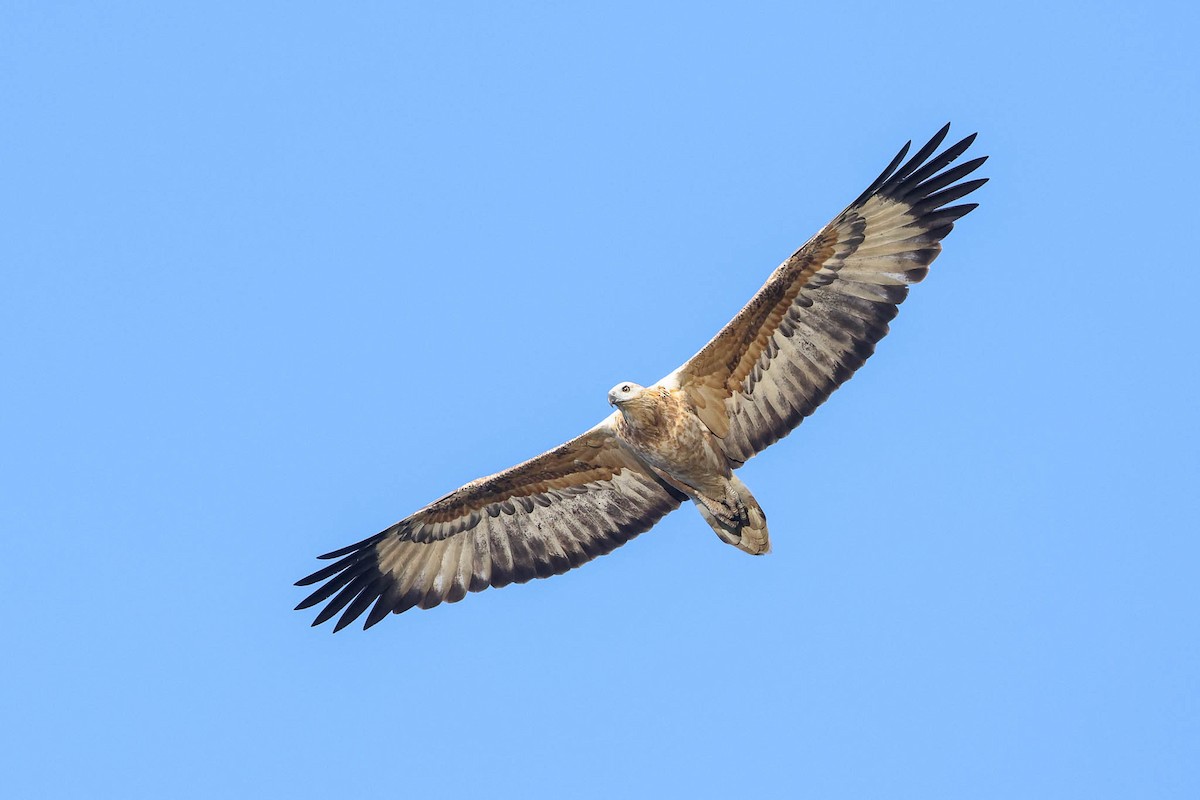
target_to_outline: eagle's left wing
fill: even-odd
[[[973,142],[974,134],[934,155],[948,131],[948,125],[901,167],[909,146],[905,146],[881,175],[844,211],[774,271],[749,304],[696,355],[660,383],[668,388],[683,388],[707,426],[720,438],[725,454],[740,463],[789,433],[862,365],[885,334],[911,284],[921,281],[955,222],[977,204],[949,205],[982,185],[986,179],[958,182],[985,162],[984,156],[947,169]]]
[[[685,497],[652,474],[614,438],[612,415],[587,433],[535,458],[491,476],[473,481],[368,539],[320,557],[338,561],[296,582],[301,586],[323,583],[296,607],[300,610],[325,602],[313,625],[320,624],[342,612],[334,630],[338,631],[371,608],[363,627],[371,627],[390,613],[400,613],[415,606],[426,608],[463,599],[466,593],[559,574],[610,551],[653,526],[664,515],[678,507]]]

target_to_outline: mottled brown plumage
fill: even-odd
[[[722,540],[754,555],[764,554],[769,548],[769,537],[764,513],[745,485],[732,474],[733,465],[724,452],[719,438],[701,419],[686,392],[661,386],[645,388],[627,382],[612,389],[609,400],[620,411],[615,420],[615,436],[660,478],[693,500],[702,515]]]
[[[313,625],[339,615],[336,631],[368,611],[365,628],[391,613],[458,601],[470,592],[560,573],[621,546],[689,498],[721,539],[755,555],[770,549],[765,513],[733,470],[796,427],[870,356],[912,284],[921,281],[955,222],[976,204],[949,205],[982,185],[986,179],[962,180],[986,160],[978,158],[949,167],[975,140],[972,135],[934,155],[948,132],[948,125],[906,163],[907,144],[883,172],[847,209],[777,268],[743,310],[686,364],[647,389],[632,383],[617,384],[608,396],[616,411],[590,431],[530,461],[470,483],[368,539],[321,557],[337,561],[299,581],[297,585],[321,584],[297,608],[325,603]]]

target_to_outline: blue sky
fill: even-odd
[[[421,796],[1200,797],[1200,579],[1194,295],[1200,24],[1188,4],[517,4],[9,4],[0,9],[0,350],[7,379],[0,400],[5,657],[0,660],[0,784],[9,798]],[[740,472],[770,516],[775,553],[756,560],[720,543],[690,506],[612,555],[565,575],[331,635],[291,609],[317,554],[365,537],[464,482],[537,454],[599,421],[615,381],[653,382],[691,355],[751,296],[773,267],[859,193],[906,139],[925,139],[948,120],[989,156],[980,209],[961,222],[870,363],[804,425]]]

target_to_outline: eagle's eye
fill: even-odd
[[[628,384],[621,386],[621,392],[626,393],[630,392],[631,388]]]

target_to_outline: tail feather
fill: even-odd
[[[761,507],[742,481],[735,476],[731,476],[726,492],[726,497],[719,501],[706,495],[696,493],[692,498],[703,517],[723,541],[753,555],[766,554],[770,549],[769,533],[766,522],[766,516]]]

